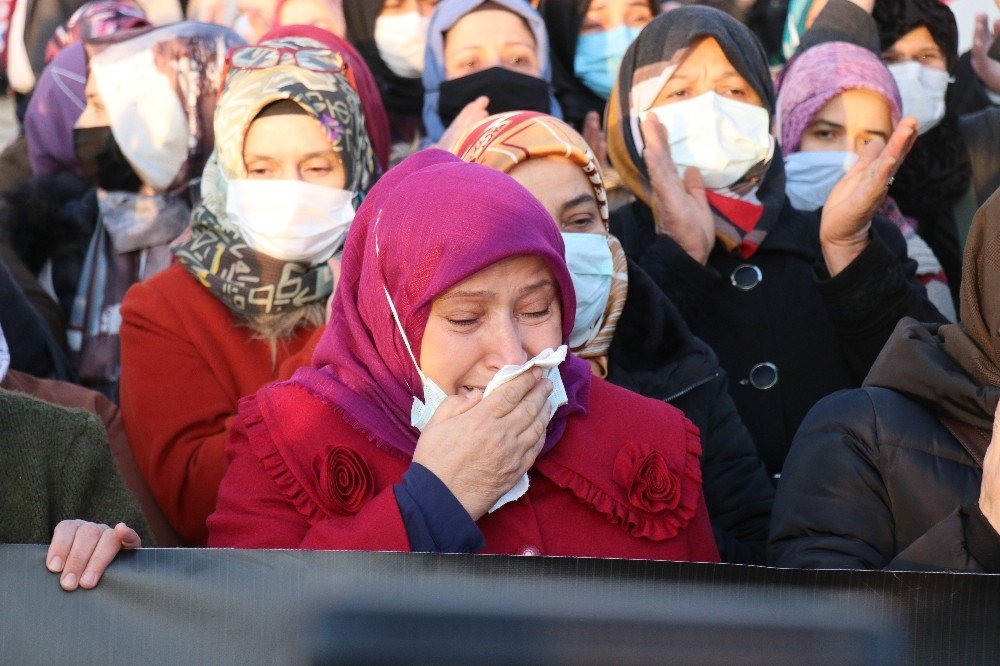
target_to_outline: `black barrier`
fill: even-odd
[[[325,649],[310,633],[341,601],[386,598],[387,591],[398,590],[400,599],[419,589],[453,590],[456,599],[512,599],[530,591],[541,600],[575,595],[615,603],[626,597],[654,609],[661,600],[695,599],[710,607],[740,606],[767,617],[780,617],[782,610],[801,608],[802,601],[826,608],[836,607],[873,627],[869,637],[895,626],[902,642],[894,649],[902,663],[965,664],[1000,663],[1000,577],[956,574],[783,570],[742,566],[592,559],[445,556],[381,553],[151,549],[124,554],[114,563],[96,591],[63,593],[55,576],[44,570],[44,546],[0,546],[0,663],[172,663],[302,663],[323,656],[314,651]],[[755,651],[750,646],[739,663],[767,662],[767,641]],[[879,649],[893,643],[872,641],[871,662],[879,662]],[[858,656],[844,649],[844,663]]]

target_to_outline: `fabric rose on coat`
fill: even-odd
[[[677,508],[680,498],[680,484],[675,474],[671,471],[663,457],[647,445],[638,445],[629,442],[619,452],[615,460],[612,475],[613,481],[621,486],[627,491],[628,499],[633,506],[646,513],[657,514]]]
[[[356,514],[372,496],[374,491],[374,480],[370,469],[362,457],[356,452],[346,447],[334,447],[326,455],[317,460],[318,487],[325,497],[327,504],[336,512],[342,514]]]

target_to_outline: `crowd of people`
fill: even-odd
[[[790,2],[577,0],[95,0],[69,8],[43,0],[0,0],[0,52],[22,132],[0,155],[0,398],[4,499],[0,505],[0,543],[50,543],[46,564],[66,589],[93,588],[120,549],[153,546],[407,551],[634,558],[826,568],[1000,571],[1000,450],[990,445],[1000,393],[1000,313],[989,296],[1000,260],[1000,26],[978,17],[971,51],[960,54],[956,17],[940,0],[794,0]]]

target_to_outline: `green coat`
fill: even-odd
[[[95,416],[82,410],[62,408],[20,393],[0,390],[0,532],[0,543],[49,543],[55,526],[62,520],[77,518],[110,525],[123,521],[137,531],[146,546],[153,543],[138,503],[123,483],[112,457],[103,425]]]

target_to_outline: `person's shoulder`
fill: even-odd
[[[288,460],[297,460],[297,464],[308,465],[319,455],[340,448],[350,449],[374,465],[396,462],[396,458],[377,446],[349,423],[341,409],[323,396],[318,394],[296,379],[292,379],[267,385],[241,400],[238,408],[239,416],[258,455],[264,457],[276,452]]]
[[[121,311],[124,321],[136,317],[156,319],[168,314],[173,318],[177,313],[209,311],[214,314],[228,312],[224,305],[180,265],[175,263],[166,269],[143,281],[133,284],[128,290],[122,302]]]
[[[63,450],[82,435],[86,435],[85,440],[98,438],[104,429],[97,417],[89,412],[79,408],[62,407],[25,393],[0,389],[0,423],[4,423],[6,444],[19,449],[26,447],[34,452],[51,447]]]

